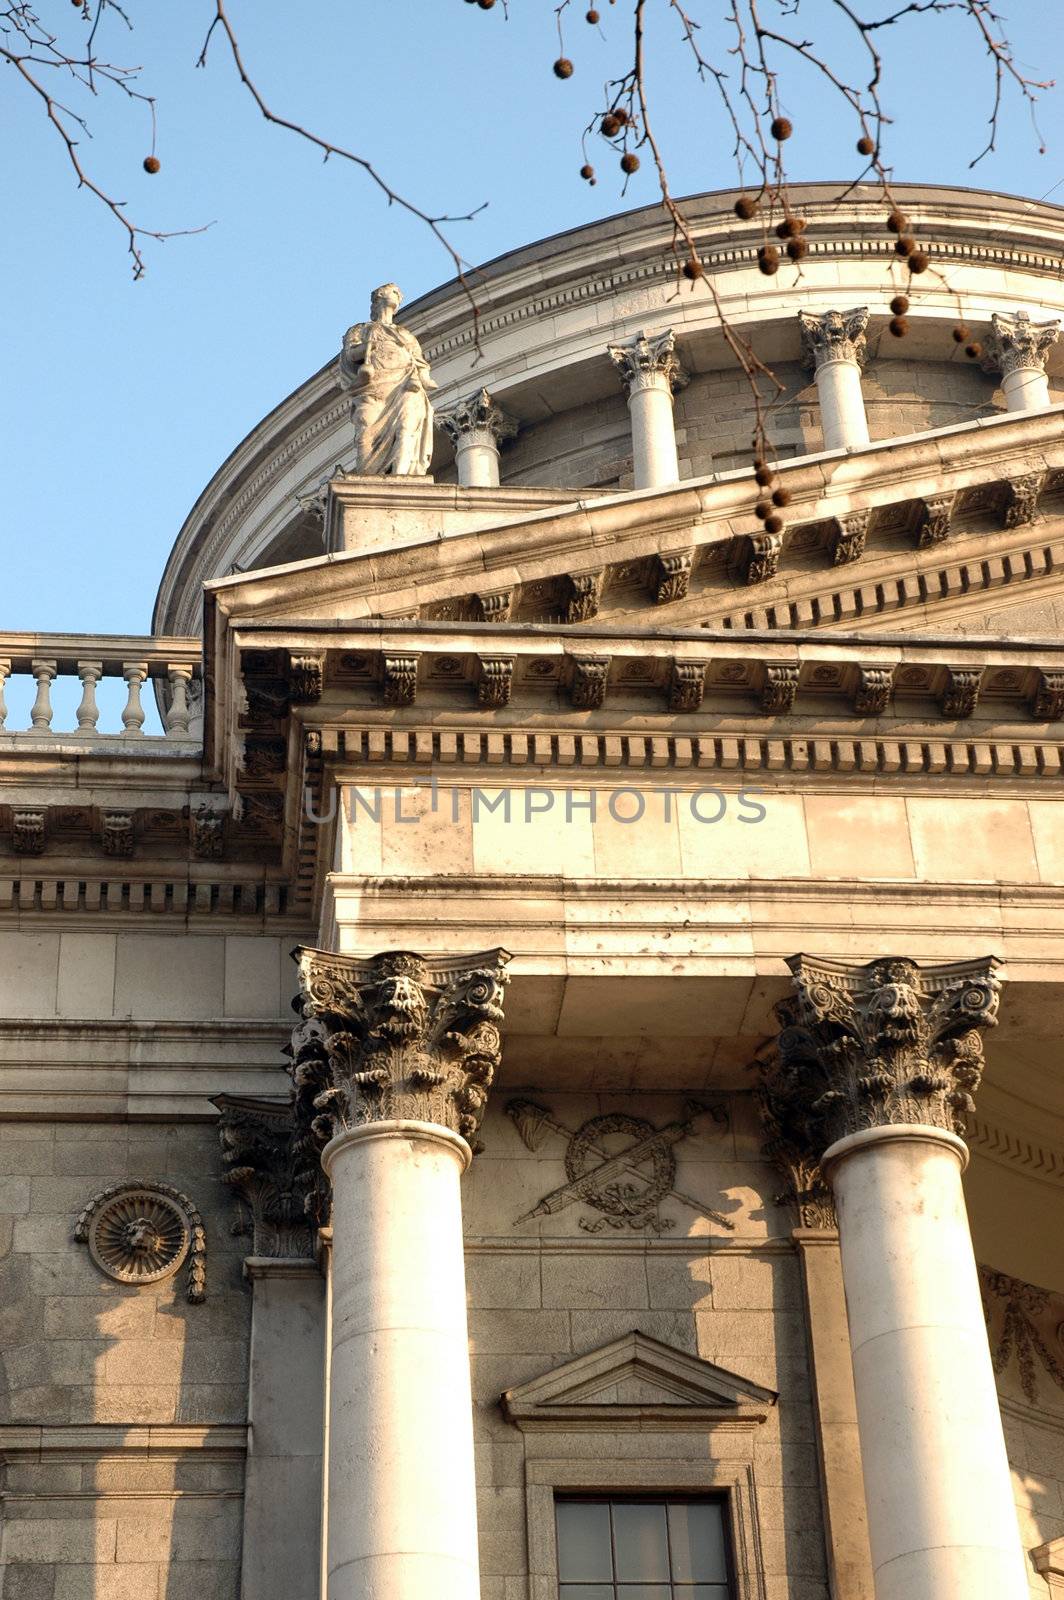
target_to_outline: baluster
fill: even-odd
[[[141,686],[148,676],[148,663],[143,661],[122,663],[122,675],[128,686],[128,701],[122,713],[123,736],[143,736],[142,729],[146,714],[141,703]]]
[[[170,664],[167,669],[172,698],[170,707],[166,717],[166,735],[173,738],[188,738],[191,712],[188,700],[188,688],[191,681],[193,670],[191,666]]]
[[[99,709],[96,699],[96,686],[103,674],[103,661],[77,661],[77,674],[83,686],[82,698],[76,713],[79,734],[92,735],[96,734],[99,715]]]
[[[44,660],[32,659],[31,664],[31,672],[36,681],[37,689],[35,700],[31,709],[31,732],[46,734],[50,732],[53,712],[51,701],[51,684],[57,674],[57,662],[53,660]]]
[[[0,662],[0,731],[4,730],[6,721],[7,709],[4,694],[6,681],[11,673],[11,662],[9,658],[2,658]]]

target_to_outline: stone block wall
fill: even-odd
[[[12,1122],[0,1124],[0,1423],[5,1494],[0,1549],[3,1600],[235,1600],[239,1585],[246,1378],[250,1299],[240,1271],[248,1243],[232,1233],[233,1201],[221,1182],[217,1133],[209,1126]],[[163,1181],[188,1194],[203,1217],[207,1238],[206,1297],[202,1304],[188,1303],[185,1270],[152,1286],[129,1287],[104,1275],[72,1235],[77,1215],[96,1193],[126,1178]]]
[[[634,1190],[628,1197],[636,1223],[577,1200],[543,1216],[526,1215],[567,1180],[565,1157],[572,1138],[596,1118],[618,1114],[662,1130],[690,1115],[684,1095],[546,1093],[502,1086],[493,1100],[483,1130],[483,1148],[464,1183],[471,1360],[476,1417],[482,1581],[485,1600],[523,1600],[530,1579],[532,1596],[550,1600],[557,1588],[552,1571],[551,1484],[589,1491],[656,1492],[737,1482],[750,1504],[750,1541],[764,1580],[764,1600],[825,1600],[824,1539],[801,1288],[788,1211],[774,1201],[782,1180],[762,1157],[762,1138],[749,1094],[704,1097],[719,1107],[724,1124],[702,1117],[676,1145],[675,1190],[647,1213]],[[750,1437],[717,1429],[599,1424],[595,1430],[521,1432],[502,1412],[499,1395],[635,1331],[778,1392],[779,1399]],[[506,1104],[527,1095],[553,1119],[536,1151],[527,1149]],[[719,1212],[732,1229],[700,1213],[690,1199]],[[631,1128],[605,1136],[607,1147],[633,1137]]]

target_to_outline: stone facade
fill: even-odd
[[[3,637],[0,682],[12,707],[0,743],[0,1587],[1,1600],[406,1600],[557,1600],[557,1499],[710,1499],[723,1510],[732,1600],[1046,1600],[1064,1580],[1064,1205],[1063,989],[1064,446],[1060,433],[1058,209],[911,189],[903,200],[959,276],[968,322],[1024,345],[1023,385],[958,355],[948,337],[955,304],[914,297],[909,343],[885,339],[890,270],[868,243],[869,196],[837,200],[802,189],[812,247],[798,292],[758,279],[751,240],[720,196],[695,202],[698,237],[784,385],[770,431],[786,526],[772,533],[754,515],[750,397],[700,299],[676,297],[657,217],[642,212],[521,251],[484,270],[478,362],[465,307],[448,287],[403,310],[438,383],[435,476],[352,474],[349,410],[331,363],[260,424],[203,492],[167,563],[151,638]],[[805,369],[799,309],[816,338],[858,314],[844,349]],[[55,680],[76,683],[76,732],[51,710]]]

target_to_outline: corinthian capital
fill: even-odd
[[[986,341],[983,365],[986,370],[1007,376],[1016,371],[1034,369],[1044,373],[1047,352],[1059,337],[1059,321],[1038,324],[1033,323],[1026,311],[1021,310],[1015,313],[993,313],[991,331]]]
[[[304,948],[297,951],[304,1022],[292,1039],[298,1104],[310,1099],[317,1116],[313,1129],[318,1136],[381,1121],[410,1120],[440,1124],[471,1141],[477,1133],[500,1056],[507,952],[499,949],[450,958],[424,957],[406,952],[388,952],[366,960]]]
[[[629,396],[645,388],[666,388],[671,392],[684,386],[690,381],[675,351],[675,334],[671,329],[662,333],[649,336],[641,331],[634,340],[624,344],[611,344],[606,347]]]
[[[869,311],[866,306],[845,311],[831,310],[821,314],[798,311],[800,330],[802,363],[806,368],[816,370],[827,361],[844,361],[861,364],[864,358]]]
[[[834,1141],[865,1129],[921,1123],[961,1134],[984,1068],[980,1029],[995,1024],[1001,984],[995,958],[918,968],[910,959],[884,958],[862,965],[797,956],[788,959],[797,995],[776,1007],[781,1026],[775,1059],[763,1072],[763,1088],[776,1135],[817,1161]]]
[[[278,1258],[314,1258],[317,1229],[329,1219],[329,1185],[320,1165],[317,1140],[307,1138],[307,1129],[299,1124],[292,1101],[282,1102],[240,1096],[220,1095],[213,1101],[221,1113],[220,1132],[223,1161],[223,1178],[251,1214],[254,1256]]]
[[[473,394],[462,399],[445,408],[438,408],[435,412],[436,423],[448,436],[456,448],[464,442],[489,443],[496,448],[504,441],[515,436],[518,430],[517,422],[502,411],[486,388],[482,388]]]

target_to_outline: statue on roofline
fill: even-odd
[[[416,336],[393,320],[403,298],[396,284],[388,283],[376,288],[371,296],[370,321],[353,325],[344,336],[339,366],[341,387],[352,392],[351,414],[355,430],[354,472],[361,475],[427,475],[433,444],[433,411],[430,395],[436,387]]]

